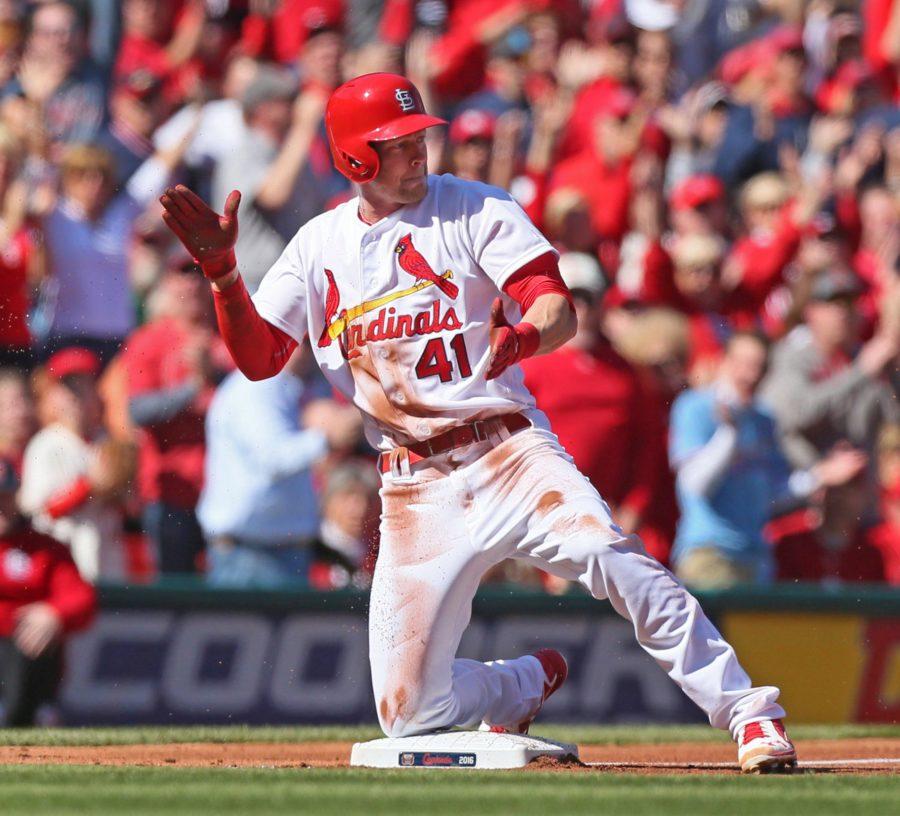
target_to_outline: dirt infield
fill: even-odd
[[[351,744],[346,742],[306,742],[302,743],[193,743],[147,744],[92,747],[0,747],[0,764],[73,764],[131,766],[332,768],[348,767]],[[679,742],[666,744],[590,745],[580,747],[582,765],[561,765],[545,761],[536,764],[535,769],[559,772],[668,773],[735,773],[737,768],[734,749],[730,744]],[[897,774],[900,770],[900,739],[870,739],[858,739],[798,741],[801,771],[854,774]]]

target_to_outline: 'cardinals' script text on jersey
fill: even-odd
[[[485,381],[489,352],[490,305],[511,274],[552,248],[510,196],[497,188],[444,175],[428,177],[428,195],[420,203],[406,206],[371,226],[358,218],[358,199],[354,199],[304,224],[268,273],[253,299],[261,316],[299,341],[308,333],[317,361],[330,381],[363,411],[370,443],[381,449],[427,438],[464,422],[533,407],[533,400],[524,386],[519,367],[511,367],[495,380]],[[519,318],[518,304],[504,296],[505,311],[511,320]]]

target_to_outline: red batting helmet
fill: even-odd
[[[445,120],[426,114],[418,89],[404,76],[386,73],[371,73],[353,79],[338,87],[332,94],[326,107],[325,122],[330,147],[335,165],[340,172],[353,182],[365,183],[375,179],[379,169],[379,156],[370,143],[398,138],[435,125],[446,124]]]

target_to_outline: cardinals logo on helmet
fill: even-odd
[[[422,254],[413,245],[410,233],[400,239],[395,249],[400,267],[405,271],[423,283],[427,282],[435,286],[449,298],[456,299],[459,293],[458,287],[444,277],[436,274]]]
[[[397,88],[395,92],[395,97],[400,105],[402,111],[405,112],[415,110],[416,106],[415,100],[412,94],[409,90]]]

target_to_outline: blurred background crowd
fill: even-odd
[[[560,251],[560,268],[576,299],[580,331],[564,349],[525,362],[526,381],[570,454],[608,502],[622,529],[640,532],[649,550],[695,588],[782,581],[900,581],[900,2],[894,0],[372,0],[0,0],[0,466],[1,519],[3,582],[28,571],[8,532],[29,523],[67,545],[84,581],[139,581],[195,572],[216,586],[366,587],[377,548],[378,481],[356,411],[329,391],[303,348],[274,379],[253,384],[235,372],[216,330],[208,284],[162,223],[157,197],[171,183],[184,181],[219,209],[231,188],[243,191],[237,259],[251,292],[299,225],[354,194],[332,167],[322,124],[328,93],[348,77],[372,71],[404,72],[419,86],[429,110],[451,121],[429,132],[430,169],[507,188]],[[558,593],[568,589],[543,574],[504,565],[489,580],[516,581]]]

